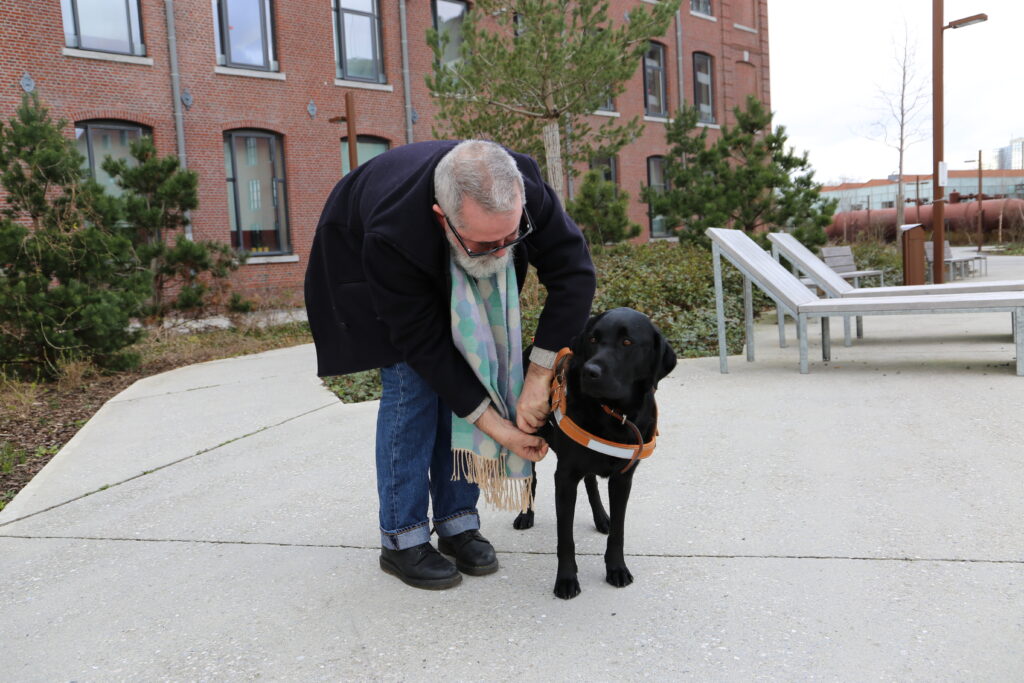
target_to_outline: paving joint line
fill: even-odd
[[[1024,560],[1004,560],[994,559],[879,556],[823,555],[719,554],[697,553],[625,553],[626,557],[676,559],[744,559],[789,560],[855,561],[876,562],[937,563],[958,564],[997,564],[1024,565]],[[307,548],[340,549],[379,551],[379,546],[371,546],[348,544],[307,543],[202,539],[152,538],[119,537],[0,534],[0,538],[31,540],[71,540],[148,543],[172,543],[206,545],[224,545]],[[499,554],[529,556],[557,556],[557,551],[498,550]],[[603,556],[604,552],[586,552],[576,551],[577,556]]]
[[[48,507],[5,522],[0,522],[0,528],[43,514],[85,498],[168,468],[236,442],[278,427],[292,421],[314,413],[337,405],[337,400],[290,417],[280,422],[270,425],[266,425],[248,433],[227,440],[216,445],[142,472],[120,481],[102,486],[94,490]]]

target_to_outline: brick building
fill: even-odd
[[[5,0],[0,6],[0,117],[11,117],[24,91],[37,90],[56,118],[64,118],[93,171],[104,181],[99,163],[105,155],[125,156],[130,139],[151,134],[160,154],[176,154],[200,174],[199,207],[192,215],[194,237],[224,241],[252,252],[248,263],[236,275],[236,287],[299,295],[312,233],[327,195],[348,166],[345,128],[328,120],[344,113],[346,93],[353,93],[358,114],[359,162],[390,147],[430,138],[435,110],[423,79],[432,68],[433,54],[424,37],[433,24],[457,38],[459,20],[473,5],[460,0]],[[646,227],[646,237],[663,235],[664,225],[637,200],[641,184],[661,185],[660,155],[665,152],[664,124],[684,100],[699,105],[705,125],[717,128],[749,93],[769,104],[767,0],[686,0],[664,36],[653,36],[651,49],[622,96],[594,116],[645,116],[644,133],[613,160],[609,173],[631,196],[630,218]],[[623,18],[630,8],[648,0],[612,0],[612,17]]]

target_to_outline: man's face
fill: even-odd
[[[452,223],[436,203],[432,207],[446,235],[453,257],[461,268],[470,275],[479,279],[488,277],[505,269],[511,256],[511,251],[500,247],[504,244],[512,242],[518,237],[522,210],[521,204],[517,209],[504,213],[489,213],[473,200],[466,197],[463,202],[461,216],[457,223]],[[472,258],[466,253],[466,247],[476,253],[497,248],[497,252]],[[465,248],[460,243],[453,230],[457,231]]]

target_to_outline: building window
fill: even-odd
[[[228,207],[232,247],[249,253],[276,254],[289,253],[287,208],[282,138],[272,133],[255,130],[233,130],[225,133],[224,146]]]
[[[381,154],[389,150],[390,144],[388,140],[372,136],[359,135],[357,138],[357,163],[360,165]],[[350,170],[348,141],[348,137],[343,137],[341,141],[342,169],[342,174],[346,175]]]
[[[273,29],[271,0],[213,0],[217,23],[216,42],[219,64],[235,67],[273,71],[278,69],[273,47]]]
[[[444,66],[457,62],[460,58],[460,49],[462,41],[462,25],[467,9],[467,3],[456,0],[434,0],[434,26],[440,37],[446,36],[441,62]]]
[[[668,115],[666,96],[665,51],[664,46],[652,42],[644,58],[645,113],[650,116],[664,117]]]
[[[145,55],[145,46],[142,41],[142,35],[138,0],[61,0],[62,12],[66,46],[81,49],[140,56]]]
[[[149,129],[130,122],[92,120],[76,122],[75,129],[76,147],[85,158],[84,166],[93,178],[111,194],[119,197],[123,191],[102,168],[103,161],[108,157],[127,160],[134,164],[129,145],[143,136],[152,135]]]
[[[665,176],[664,158],[660,156],[652,156],[647,159],[648,186],[656,193],[663,193],[667,188],[667,182]],[[653,208],[650,204],[648,210],[650,221],[651,237],[665,237],[669,236],[666,218],[662,215],[654,215]]]
[[[617,188],[618,184],[617,161],[615,157],[596,157],[591,160],[589,166],[590,170],[600,170],[602,177],[605,181],[613,183]]]
[[[378,0],[334,0],[335,34],[337,49],[338,78],[374,82],[385,82],[381,53],[381,39]]]
[[[694,53],[694,99],[698,112],[700,123],[715,123],[713,96],[713,72],[712,57],[704,53]]]
[[[713,16],[711,0],[690,0],[690,8],[692,12],[709,16]]]

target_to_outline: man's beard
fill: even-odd
[[[477,279],[484,279],[504,271],[507,267],[512,255],[512,249],[507,250],[505,254],[499,257],[492,255],[482,256],[473,258],[468,255],[460,244],[446,230],[445,232],[452,256],[460,267],[469,275]]]

